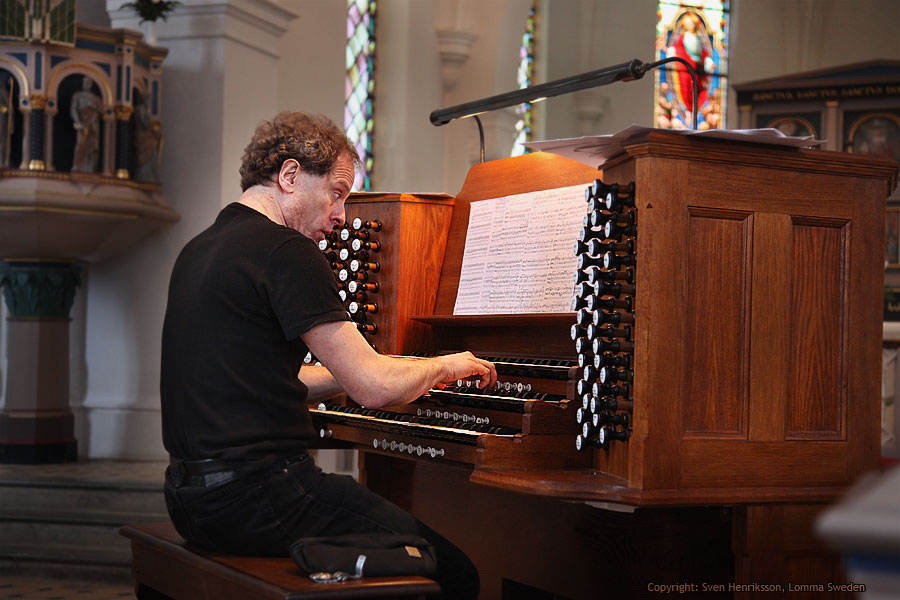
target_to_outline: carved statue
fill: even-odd
[[[98,170],[100,124],[100,119],[102,108],[101,98],[91,91],[92,81],[87,77],[83,77],[81,90],[76,92],[72,97],[70,114],[77,132],[76,142],[73,159],[72,171],[94,172]]]
[[[135,122],[136,168],[135,179],[139,181],[150,181],[155,182],[159,181],[158,170],[161,157],[163,138],[158,122],[154,122],[151,116],[146,96],[140,96],[135,107]]]

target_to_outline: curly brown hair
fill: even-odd
[[[298,161],[303,171],[319,176],[329,173],[340,156],[347,153],[357,166],[360,162],[356,149],[344,133],[330,120],[323,116],[311,116],[304,113],[287,111],[278,114],[270,121],[264,121],[257,127],[253,137],[245,149],[240,170],[242,192],[255,185],[271,183],[285,161],[292,158]]]

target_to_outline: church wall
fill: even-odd
[[[379,3],[379,25],[376,52],[376,129],[374,143],[375,169],[372,189],[397,192],[443,192],[442,171],[443,150],[441,132],[429,123],[428,116],[441,102],[441,87],[439,61],[434,31],[435,3],[412,0],[392,0]]]
[[[298,14],[279,41],[279,51],[277,97],[277,110],[289,110],[323,115],[343,127],[346,9],[343,2],[328,0],[305,0],[292,3]]]
[[[178,252],[187,240],[212,222],[223,200],[221,152],[224,131],[223,72],[225,49],[223,41],[203,38],[160,40],[171,50],[166,62],[162,100],[164,109],[163,132],[166,137],[162,167],[164,196],[181,217],[181,221],[147,239],[121,257],[89,267],[90,284],[87,289],[86,344],[87,391],[83,403],[83,431],[77,431],[81,454],[93,457],[146,458],[162,456],[159,399],[160,340],[168,277]]]
[[[222,132],[221,181],[220,207],[237,200],[241,195],[239,170],[244,149],[251,138],[258,124],[264,120],[270,119],[278,112],[279,58],[246,46],[230,37],[225,43],[225,75],[223,83],[223,121],[220,127]]]
[[[892,0],[856,0],[852,3],[841,0],[819,0],[815,2],[784,2],[780,0],[742,0],[738,3],[732,31],[732,42],[735,47],[730,67],[733,82],[737,83],[875,59],[900,59],[900,4]]]

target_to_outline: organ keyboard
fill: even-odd
[[[573,431],[574,406],[570,400],[579,368],[570,360],[480,356],[495,363],[499,382],[491,389],[481,389],[464,380],[431,391],[411,404],[374,410],[362,408],[351,401],[322,403],[310,409],[318,426],[321,437],[348,441],[375,451],[404,453],[410,457],[426,456],[432,459],[484,468],[499,468],[522,465],[521,459],[533,451],[538,454],[529,460],[536,466],[572,466],[586,463],[565,449],[567,441],[561,431]]]
[[[410,405],[369,413],[345,399],[311,412],[322,434],[360,449],[360,478],[370,486],[439,529],[470,554],[482,573],[484,599],[538,592],[569,598],[595,598],[598,580],[612,596],[633,597],[646,593],[648,581],[785,582],[799,569],[824,581],[839,579],[837,563],[811,536],[814,515],[878,460],[880,324],[869,316],[880,314],[885,199],[895,180],[895,164],[843,153],[765,147],[651,131],[627,143],[624,153],[595,168],[539,153],[474,166],[457,198],[361,195],[347,203],[349,216],[381,221],[378,292],[356,302],[379,304],[371,319],[379,352],[402,355],[464,350],[495,361],[504,390],[473,390],[460,384],[432,392]],[[571,312],[550,314],[454,315],[471,202],[569,185],[584,184],[585,222],[578,238],[558,241],[579,254]],[[638,507],[628,518],[596,514],[591,505]],[[523,524],[530,524],[528,540],[509,546]],[[794,531],[793,539],[768,535],[773,529]],[[548,569],[535,564],[535,555],[547,558]],[[408,207],[420,212],[410,221]]]

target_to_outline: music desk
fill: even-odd
[[[135,583],[135,595],[140,600],[282,600],[396,598],[419,598],[439,592],[440,588],[436,582],[422,577],[372,577],[359,580],[328,584],[314,583],[289,557],[251,557],[214,554],[184,541],[169,522],[122,526],[118,532],[131,540],[132,554],[132,572]]]

